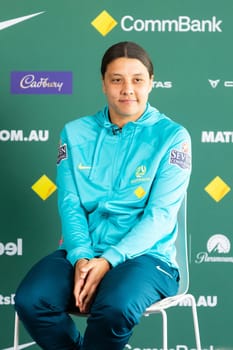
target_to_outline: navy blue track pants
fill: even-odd
[[[178,288],[178,271],[155,257],[143,255],[125,262],[111,269],[104,277],[99,286],[88,317],[86,331],[82,337],[69,313],[71,310],[75,311],[75,304],[73,292],[74,268],[66,258],[66,252],[62,250],[57,250],[37,263],[29,272],[20,284],[15,297],[15,307],[22,322],[31,336],[43,350],[122,350],[132,334],[133,327],[137,324],[146,308],[156,301],[167,296],[176,295]]]

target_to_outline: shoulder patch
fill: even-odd
[[[172,149],[170,153],[170,158],[169,163],[174,165],[178,166],[183,169],[190,169],[191,167],[191,157],[189,153],[186,151],[188,151],[188,147],[186,143],[182,145],[182,151],[176,149]]]
[[[67,145],[65,144],[63,144],[59,146],[58,150],[57,165],[59,165],[62,160],[67,159],[68,155],[67,154]]]

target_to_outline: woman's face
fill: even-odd
[[[108,64],[103,80],[103,91],[106,95],[109,107],[111,122],[122,128],[127,122],[137,120],[143,113],[145,109],[149,94],[153,85],[153,75],[151,78],[146,67],[140,60],[136,59],[122,57],[114,60]]]

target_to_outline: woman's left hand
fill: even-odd
[[[80,283],[79,278],[75,279],[74,294],[76,301],[76,306],[78,306],[81,313],[88,313],[90,306],[95,294],[97,288],[104,275],[109,271],[111,267],[109,263],[106,259],[102,258],[94,258],[86,262],[78,267],[78,263],[75,269],[78,268],[78,273],[74,274],[80,276],[85,276],[85,279],[81,289],[80,288]]]

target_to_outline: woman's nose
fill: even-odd
[[[122,89],[122,94],[125,95],[132,95],[134,92],[131,84],[129,83],[125,83]]]

